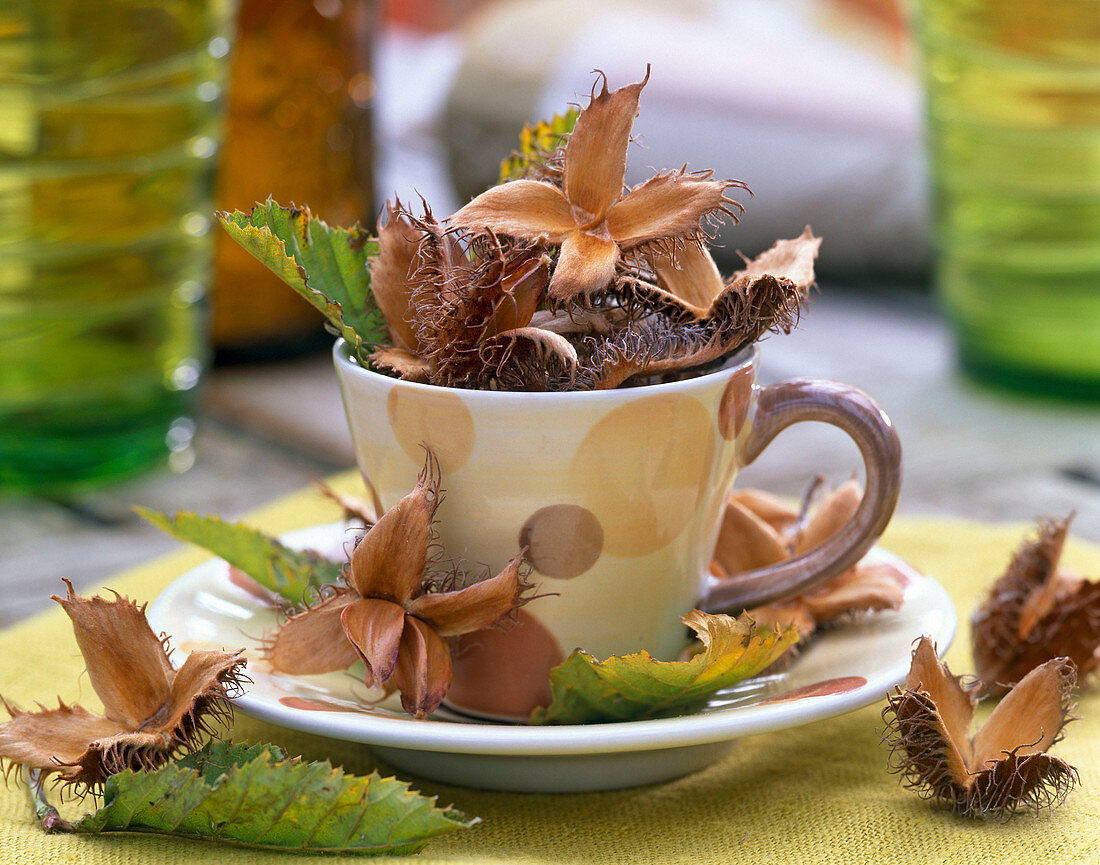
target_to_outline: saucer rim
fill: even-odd
[[[434,719],[419,720],[354,712],[304,712],[247,692],[233,699],[234,706],[247,716],[290,729],[346,741],[399,749],[502,756],[575,755],[658,750],[712,744],[839,716],[882,700],[909,673],[910,657],[891,659],[864,684],[845,692],[718,709],[668,718],[577,725],[543,726],[510,725],[472,719],[462,722]],[[876,545],[867,556],[897,566],[909,579],[900,613],[923,599],[927,604],[921,612],[922,630],[930,634],[942,657],[957,634],[958,620],[954,605],[943,586],[932,577],[922,574],[895,555]],[[171,633],[175,645],[185,644],[190,636],[170,614],[184,596],[214,579],[224,579],[225,561],[215,556],[177,576],[148,607],[147,616],[155,632]],[[312,525],[282,535],[280,539],[290,546],[311,546],[346,530],[347,522]],[[831,635],[826,632],[815,642],[828,641]]]

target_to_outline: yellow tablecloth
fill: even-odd
[[[742,740],[727,759],[695,775],[666,784],[615,792],[568,795],[499,794],[449,787],[413,778],[415,787],[484,820],[479,826],[436,839],[412,861],[422,863],[675,863],[952,863],[1037,862],[1045,864],[1100,862],[1100,693],[1082,695],[1076,721],[1055,751],[1080,769],[1081,783],[1057,813],[996,824],[954,818],[899,787],[895,777],[886,773],[880,704],[831,720]],[[90,865],[290,862],[287,855],[148,836],[78,837],[41,833],[22,787],[12,781],[0,791],[0,864],[39,865],[78,862]],[[1001,572],[1027,527],[896,519],[882,544],[941,582],[955,599],[962,623],[948,660],[955,672],[971,672],[967,619],[988,581]],[[58,608],[0,633],[0,695],[24,707],[37,700],[51,706],[56,696],[98,709],[66,616]],[[239,716],[232,735],[239,740],[274,742],[309,759],[327,758],[353,772],[366,773],[376,766],[366,747],[290,732]],[[170,580],[208,556],[191,548],[119,575],[105,585],[137,599],[152,599]],[[254,514],[250,522],[273,533],[337,518],[335,512],[312,491],[303,491]],[[1073,540],[1064,561],[1088,576],[1100,577],[1100,547]],[[358,486],[351,472],[335,482],[351,492]],[[44,583],[42,593],[60,592],[61,584]]]

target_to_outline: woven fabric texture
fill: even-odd
[[[1100,694],[1085,692],[1079,697],[1078,716],[1054,751],[1079,769],[1081,782],[1057,813],[1023,816],[1002,824],[957,818],[904,790],[887,770],[880,703],[835,719],[741,740],[727,758],[692,776],[661,785],[611,792],[568,795],[499,794],[440,785],[410,777],[416,788],[485,821],[474,828],[438,838],[409,862],[430,863],[694,863],[942,863],[985,865],[996,862],[1100,863]],[[979,597],[1032,527],[896,518],[881,544],[942,583],[957,605],[961,629],[946,659],[955,673],[971,673],[968,618]],[[86,865],[223,863],[289,863],[288,855],[149,836],[80,837],[44,834],[38,827],[25,789],[12,778],[0,791],[0,863],[39,865],[79,862]],[[58,697],[98,710],[66,616],[56,608],[0,633],[0,694],[11,703],[29,708],[36,700],[51,706]],[[238,716],[231,734],[236,740],[273,742],[308,759],[326,758],[356,774],[381,768],[363,746],[288,731]],[[119,575],[104,585],[138,600],[151,600],[170,581],[209,555],[189,548]],[[273,533],[336,519],[336,512],[313,491],[303,491],[253,514],[249,522]],[[1073,538],[1063,562],[1089,577],[1100,578],[1100,547]],[[42,593],[63,591],[58,575],[43,575]],[[354,492],[357,477],[350,472],[333,480],[336,487]],[[344,862],[345,857],[324,857],[330,863]]]

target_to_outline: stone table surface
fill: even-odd
[[[822,279],[822,288],[793,334],[768,338],[762,345],[761,381],[806,376],[844,380],[873,394],[893,420],[902,438],[905,472],[898,513],[907,516],[955,516],[990,521],[1032,521],[1037,516],[1062,517],[1075,510],[1074,534],[1100,543],[1100,407],[1027,397],[981,388],[957,375],[947,332],[926,293],[889,286],[865,286],[860,292]],[[354,463],[330,356],[325,352],[307,357],[256,365],[216,368],[207,380],[200,410],[194,466],[179,475],[163,471],[70,500],[0,498],[0,588],[6,601],[0,607],[0,628],[46,607],[65,576],[80,590],[101,587],[118,571],[179,547],[178,542],[144,523],[130,509],[136,504],[164,511],[193,510],[233,518]],[[815,473],[839,482],[861,467],[856,447],[838,430],[822,424],[803,424],[783,432],[754,465],[742,471],[737,484],[761,487],[796,497]]]

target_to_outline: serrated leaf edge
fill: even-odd
[[[352,775],[325,760],[308,763],[299,757],[273,759],[273,748],[282,754],[281,748],[265,745],[259,753],[245,763],[232,766],[212,782],[207,782],[199,769],[172,763],[155,770],[146,772],[125,771],[109,779],[123,778],[128,783],[145,783],[144,790],[150,790],[161,780],[167,779],[171,788],[178,791],[186,783],[198,781],[212,793],[230,781],[229,775],[250,769],[277,768],[304,764],[314,770],[295,785],[295,792],[320,772],[342,784],[345,777],[364,784],[358,805],[367,799],[361,814],[340,846],[309,847],[317,830],[331,814],[338,803],[334,803],[318,821],[304,844],[292,847],[224,837],[223,832],[230,825],[247,799],[250,782],[246,781],[240,800],[232,816],[220,824],[217,831],[211,834],[195,834],[175,831],[201,803],[184,812],[169,830],[130,825],[139,809],[133,808],[126,817],[124,829],[93,829],[83,828],[114,803],[106,801],[106,789],[102,807],[73,824],[72,832],[89,835],[114,834],[148,834],[220,843],[236,847],[275,851],[349,855],[385,852],[418,852],[433,838],[450,828],[469,828],[483,821],[478,817],[469,817],[451,806],[442,808],[437,805],[438,796],[426,796],[412,789],[408,783],[392,775],[384,776],[376,771],[364,776]],[[380,845],[348,847],[348,843],[368,816],[366,809],[395,796],[408,800],[419,800],[412,809],[406,809],[389,831],[386,842]],[[414,836],[396,841],[392,840],[399,827],[425,808],[452,825],[431,833]],[[277,815],[257,838],[261,838],[273,829],[297,797],[292,791]],[[378,799],[370,799],[370,793],[379,786],[387,787]],[[147,791],[133,798],[145,799]]]

